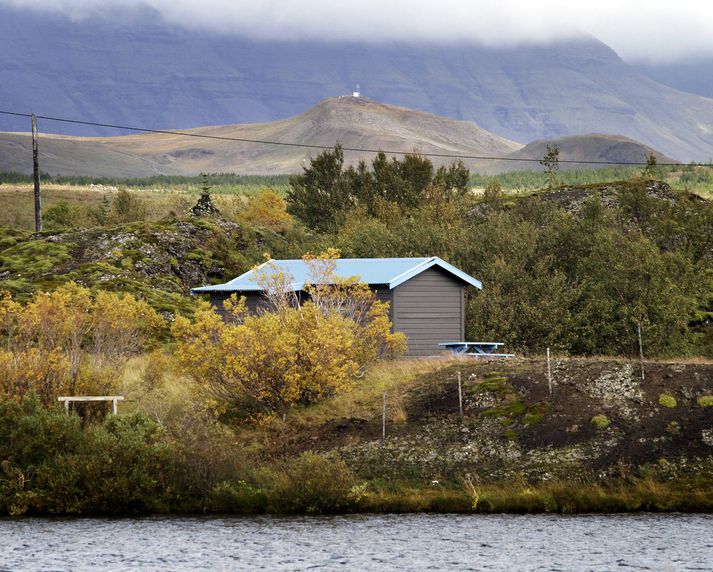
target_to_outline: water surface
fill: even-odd
[[[248,517],[220,518],[196,517],[156,517],[137,519],[36,519],[0,520],[0,570],[411,570],[564,571],[713,570],[713,515],[635,515],[558,516],[468,515],[379,515],[324,517]]]

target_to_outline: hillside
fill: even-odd
[[[645,162],[648,154],[653,153],[660,162],[672,162],[672,158],[627,137],[595,134],[532,142],[525,147],[490,133],[476,124],[359,98],[349,96],[325,99],[306,112],[291,118],[269,123],[217,126],[188,130],[193,135],[331,146],[339,141],[344,147],[473,156],[505,156],[536,160],[531,162],[463,160],[471,170],[491,173],[540,168],[537,161],[545,155],[547,144],[560,146],[562,160]],[[159,174],[193,175],[203,172],[233,172],[255,174],[299,173],[303,163],[320,150],[291,146],[267,145],[203,138],[151,133],[139,135],[97,138],[42,135],[40,145],[41,170],[52,175],[83,175],[113,177],[139,177]],[[28,134],[0,133],[0,171],[31,173],[31,142]],[[373,157],[373,153],[346,152],[345,160],[349,164]],[[450,163],[451,159],[434,157],[435,165]],[[582,164],[563,164],[562,168],[583,168]]]
[[[300,245],[275,232],[214,217],[154,222],[140,222],[76,230],[47,231],[37,235],[1,228],[3,237],[0,241],[0,291],[8,291],[17,299],[25,302],[34,292],[51,290],[70,280],[95,289],[130,293],[148,301],[154,309],[167,315],[192,312],[194,306],[189,297],[190,288],[216,280],[227,279],[246,271],[262,260],[264,251],[274,252],[277,257],[293,257],[301,255]]]
[[[192,32],[163,24],[150,14],[74,21],[58,16],[0,7],[0,101],[10,110],[153,128],[192,128],[203,125],[267,122],[297,115],[323,98],[351,92],[359,82],[365,95],[379,101],[469,121],[510,140],[522,142],[595,132],[620,134],[645,143],[680,161],[707,160],[713,155],[713,100],[664,86],[622,61],[611,49],[594,38],[540,46],[530,45],[496,49],[476,45],[384,44],[327,43],[286,41],[264,42],[232,36]],[[117,134],[107,129],[54,124],[46,131],[90,135]],[[2,117],[0,131],[27,131],[27,120]]]
[[[695,58],[689,61],[669,63],[641,63],[636,66],[639,71],[658,82],[676,89],[710,98],[713,98],[713,58]]]
[[[325,99],[306,112],[288,119],[267,123],[206,127],[187,131],[194,135],[332,146],[337,142],[349,147],[408,152],[440,153],[462,155],[503,155],[518,149],[520,145],[497,136],[472,123],[384,104],[361,98],[343,97]],[[299,172],[302,163],[320,150],[276,145],[264,145],[153,133],[109,138],[79,138],[64,136],[41,136],[41,169],[51,174],[132,177],[160,174],[196,174],[202,172],[231,172],[257,174],[272,174]],[[28,134],[0,134],[0,171],[31,172],[31,142]],[[361,158],[369,159],[373,154],[347,153],[346,162],[355,163]]]
[[[667,163],[676,162],[671,158],[648,146],[627,137],[594,133],[586,135],[571,136],[549,140],[537,140],[511,153],[508,157],[532,159],[539,161],[547,152],[547,145],[556,146],[560,149],[559,161],[579,161],[641,163],[645,163],[649,155],[653,155],[659,163]],[[539,163],[497,161],[484,166],[487,172],[496,173],[518,170],[533,170],[539,167]],[[591,168],[597,166],[584,163],[560,163],[560,170]]]
[[[387,389],[391,399],[387,422],[387,439],[382,446],[379,392],[360,389],[357,402],[349,397],[338,410],[348,415],[330,419],[325,414],[337,404],[314,408],[312,426],[301,425],[304,415],[296,414],[287,426],[286,440],[275,443],[276,451],[288,446],[293,452],[308,449],[337,452],[358,474],[370,479],[415,479],[419,481],[454,481],[469,473],[480,484],[522,479],[526,482],[561,481],[585,482],[639,476],[648,470],[682,478],[710,466],[713,449],[713,407],[702,407],[697,399],[710,392],[713,376],[712,363],[648,362],[644,365],[646,377],[642,382],[639,366],[627,360],[562,358],[553,360],[553,391],[548,394],[547,364],[542,358],[517,359],[492,362],[464,359],[453,362],[434,362],[421,369],[431,369],[409,380],[406,375]],[[459,416],[457,372],[463,377],[464,417]],[[675,399],[661,404],[663,393]]]

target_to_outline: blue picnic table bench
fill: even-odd
[[[498,342],[464,342],[449,342],[439,343],[438,345],[453,352],[458,355],[487,358],[507,358],[514,357],[514,354],[504,353],[495,353],[499,347],[504,345],[504,343]]]

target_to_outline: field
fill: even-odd
[[[146,203],[145,220],[154,221],[186,213],[196,202],[204,185],[203,177],[158,176],[140,179],[114,179],[83,177],[49,177],[42,182],[43,204],[45,211],[63,203],[78,209],[75,227],[93,226],[88,211],[102,209],[103,202],[112,200],[120,189],[127,189]],[[267,188],[284,197],[289,187],[289,175],[269,176],[245,176],[230,174],[211,174],[208,178],[208,186],[218,208],[231,219],[244,205],[244,197],[252,196]],[[32,230],[34,223],[32,185],[31,176],[12,173],[0,173],[0,193],[4,206],[0,216],[0,226],[19,229]],[[547,177],[545,173],[537,171],[515,171],[495,176],[472,173],[470,183],[475,193],[481,193],[490,182],[497,181],[508,195],[526,195],[547,187]],[[705,198],[713,198],[713,166],[699,166],[682,168],[658,167],[658,176],[674,188],[694,192]],[[579,186],[627,179],[642,173],[640,168],[613,167],[600,169],[562,171],[558,175],[558,183],[564,186]]]
[[[74,223],[69,226],[82,227],[96,226],[90,213],[100,210],[116,197],[119,189],[127,189],[145,204],[145,221],[157,221],[172,216],[184,216],[196,202],[201,192],[200,179],[191,179],[183,181],[128,181],[124,184],[116,181],[92,183],[80,181],[43,182],[41,187],[44,214],[54,207],[66,205],[73,209]],[[0,213],[0,226],[17,229],[30,230],[34,228],[34,210],[33,185],[21,178],[19,182],[0,182],[0,198],[5,206]],[[266,176],[254,182],[217,184],[209,188],[214,202],[224,215],[231,219],[245,202],[244,198],[254,195],[269,186],[280,194],[286,193],[286,184],[268,185],[275,179]]]

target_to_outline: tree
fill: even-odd
[[[483,193],[483,200],[488,207],[493,210],[498,210],[502,207],[502,203],[504,198],[504,193],[501,184],[496,179],[492,179],[486,186]]]
[[[311,160],[309,166],[304,167],[304,174],[290,178],[290,190],[287,196],[288,212],[301,220],[310,228],[319,232],[335,233],[343,226],[352,210],[361,209],[370,216],[380,218],[387,212],[389,217],[394,211],[393,206],[403,214],[417,209],[435,198],[439,200],[465,195],[469,189],[469,172],[461,162],[454,163],[448,167],[441,167],[435,173],[432,162],[428,158],[415,154],[407,154],[401,159],[395,158],[389,159],[383,151],[376,154],[369,167],[364,161],[344,169],[344,160],[341,147],[337,145],[333,151],[326,151]]]
[[[113,221],[120,223],[126,223],[140,221],[146,218],[148,210],[144,201],[133,193],[125,189],[119,189],[118,193],[113,202],[113,210],[112,217]]]
[[[337,145],[332,151],[327,150],[310,160],[310,165],[303,167],[303,174],[290,177],[290,189],[287,194],[288,212],[303,221],[307,227],[320,232],[333,232],[337,230],[343,221],[347,211],[354,205],[354,198],[346,184],[343,170],[344,158],[341,145]]]
[[[544,168],[548,181],[548,188],[551,189],[557,185],[559,168],[559,157],[560,151],[559,146],[546,144],[547,151],[540,163]]]
[[[657,176],[657,160],[655,155],[650,151],[646,156],[646,164],[643,171],[643,177],[654,178]]]
[[[247,209],[242,213],[241,218],[248,222],[258,226],[262,226],[279,233],[286,233],[293,225],[293,219],[287,211],[287,206],[285,200],[274,192],[272,189],[264,188],[256,195],[250,198]]]

